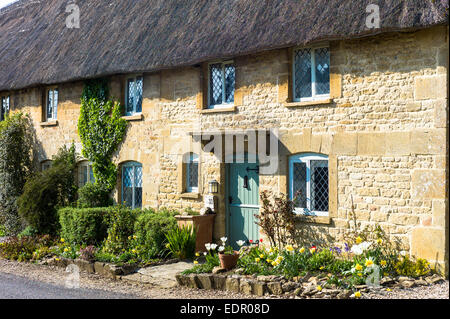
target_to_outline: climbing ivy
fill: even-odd
[[[117,173],[117,167],[112,161],[112,157],[125,135],[127,126],[127,122],[122,118],[121,104],[115,101],[108,100],[108,83],[106,79],[100,80],[90,80],[85,82],[85,86],[82,94],[80,116],[78,122],[78,132],[83,146],[82,155],[92,162],[95,183],[108,192],[112,191],[116,185]]]

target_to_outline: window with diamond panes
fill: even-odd
[[[93,172],[92,164],[88,162],[83,162],[79,164],[78,170],[79,174],[78,181],[79,187],[81,187],[88,183],[94,183],[95,181],[94,175]]]
[[[49,89],[48,91],[47,89],[46,104],[46,119],[49,120],[56,120],[57,118],[58,95],[58,89]]]
[[[209,107],[211,108],[230,105],[234,103],[235,79],[235,66],[231,63],[215,63],[209,65]]]
[[[143,76],[136,76],[138,77],[129,78],[127,79],[126,98],[126,115],[131,115],[142,112],[143,87]]]
[[[122,203],[126,206],[133,208],[138,208],[142,207],[142,165],[138,163],[132,162],[134,163],[128,163],[122,166]]]
[[[307,153],[309,154],[297,155],[291,157],[289,163],[290,184],[289,191],[291,200],[294,200],[295,208],[295,212],[303,214],[312,215],[324,216],[328,215],[329,186],[328,165],[328,157],[324,155]]]
[[[187,159],[186,168],[186,192],[198,192],[198,180],[199,164],[199,160],[197,155],[195,154],[190,154]]]
[[[310,100],[318,98],[325,98],[329,97],[330,89],[330,57],[329,48],[307,48],[307,49],[294,50],[293,65],[293,95],[294,101]]]
[[[0,117],[0,121],[2,121],[7,117],[5,116],[9,113],[10,107],[10,97],[8,96],[5,96],[1,97],[1,108],[0,113],[1,111]]]

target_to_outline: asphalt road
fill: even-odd
[[[13,275],[0,272],[0,299],[133,299],[138,297],[132,295],[122,294],[104,291],[103,290],[85,289],[80,288],[76,289],[66,288],[63,282],[61,286],[41,282]]]

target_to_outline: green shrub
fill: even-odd
[[[68,150],[65,146],[59,150],[57,155],[53,160],[53,165],[47,170],[38,173],[28,180],[25,185],[23,194],[17,200],[19,214],[26,222],[40,233],[55,234],[59,228],[57,209],[61,207],[68,206],[74,202],[76,195],[76,188],[74,178],[75,174],[76,160],[75,147],[73,144]]]
[[[109,192],[105,191],[101,186],[95,183],[87,183],[82,187],[78,189],[78,196],[77,207],[80,208],[108,207],[113,205],[113,201],[111,197]]]
[[[27,226],[22,232],[18,234],[19,239],[20,238],[25,237],[32,237],[38,234],[37,230],[35,229],[31,226]]]
[[[11,260],[24,261],[33,259],[33,255],[35,251],[39,249],[41,250],[46,249],[43,247],[47,247],[54,245],[54,241],[48,234],[43,236],[27,237],[17,238],[19,237],[12,237],[0,244],[0,257]],[[42,252],[39,253],[42,255]]]
[[[146,209],[138,216],[134,228],[134,233],[138,247],[139,254],[142,259],[147,260],[157,257],[161,257],[166,250],[165,245],[166,239],[165,234],[176,227],[176,219],[174,218],[175,212],[164,210],[157,212],[151,209]]]
[[[110,218],[110,216],[113,212],[113,208],[67,208],[63,208],[58,211],[59,221],[61,228],[60,236],[70,243],[81,245],[93,245],[101,243],[107,236],[108,225]]]
[[[33,144],[32,125],[30,117],[21,113],[17,113],[12,115],[7,116],[5,120],[0,122],[0,223],[4,226],[3,230],[6,234],[13,235],[18,233],[23,229],[24,224],[18,213],[18,209],[16,200],[22,194],[25,183],[27,179],[33,172],[32,154]]]
[[[395,268],[397,274],[401,276],[418,277],[423,276],[427,274],[431,271],[429,263],[424,259],[411,260],[408,256],[404,256],[396,263]]]
[[[180,228],[178,227],[168,231],[165,235],[168,242],[166,246],[176,258],[183,259],[189,258],[187,259],[193,258],[195,253],[197,229],[190,226]]]
[[[130,245],[130,240],[134,233],[134,225],[137,219],[140,210],[137,209],[135,210],[130,209],[123,206],[115,206],[109,215],[108,225],[109,225],[107,233],[108,233],[107,238],[104,243],[103,247],[103,251],[109,253],[117,255],[121,254],[128,250]]]

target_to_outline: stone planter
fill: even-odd
[[[205,244],[212,242],[212,238],[214,223],[215,214],[210,214],[206,215],[190,216],[179,215],[175,216],[179,228],[184,227],[191,225],[197,229],[196,247],[196,252],[202,252],[206,251]]]
[[[234,250],[234,254],[232,255],[221,253],[219,253],[219,258],[222,269],[223,268],[227,270],[231,270],[232,269],[236,266],[239,256],[239,252],[235,251]]]

